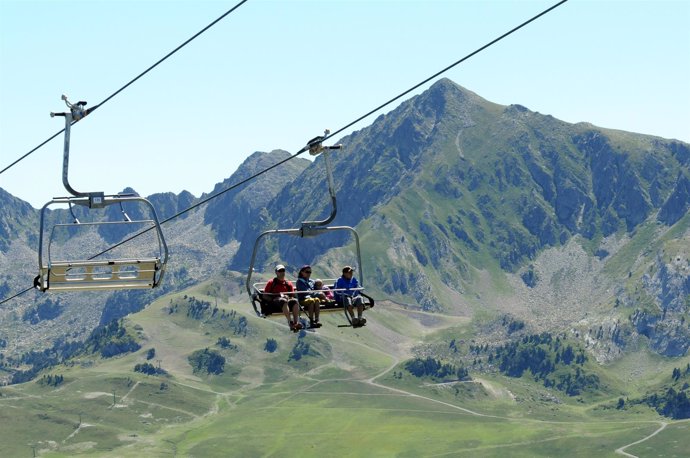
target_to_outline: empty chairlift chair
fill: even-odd
[[[77,192],[68,182],[68,172],[71,125],[87,115],[86,102],[71,104],[63,94],[63,98],[70,112],[50,114],[65,117],[65,133],[63,163],[63,184],[71,196],[54,198],[41,208],[38,255],[39,273],[34,280],[34,286],[41,291],[71,291],[136,289],[155,288],[162,280],[168,258],[168,250],[155,209],[147,199],[131,194],[106,195],[102,192]],[[70,246],[68,242],[77,233],[86,238],[92,237],[102,241],[102,235],[119,241],[106,249],[88,256],[81,251],[94,248],[83,240]],[[71,222],[65,223],[53,223],[57,215],[66,215],[66,211],[50,211],[52,206],[67,206]],[[129,210],[138,207],[142,210],[136,213],[146,216],[132,220],[125,211],[125,204]],[[119,212],[110,212],[111,221],[105,219],[108,215],[107,209],[114,205],[119,205]],[[82,209],[82,222],[74,213],[75,208]],[[58,244],[69,245],[66,249],[56,250]],[[118,216],[119,221],[112,221],[113,214]],[[48,231],[48,219],[52,227]],[[136,244],[131,241],[138,239]]]

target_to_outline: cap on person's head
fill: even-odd
[[[279,265],[276,265],[275,270],[277,272],[281,270],[285,270],[285,266],[281,264],[277,264]]]
[[[300,272],[302,272],[308,269],[311,269],[311,266],[309,265],[304,265],[300,268]]]
[[[353,272],[355,269],[353,267],[349,266],[345,266],[342,270],[342,272],[343,274],[347,272]]]

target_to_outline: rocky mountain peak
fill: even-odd
[[[0,188],[0,251],[4,252],[8,249],[10,241],[32,230],[37,224],[37,219],[36,212],[30,204],[17,198]]]
[[[475,104],[480,105],[488,102],[473,92],[447,78],[442,78],[436,82],[426,91],[419,96],[420,102],[439,106],[445,102],[453,101],[466,104]]]
[[[210,224],[220,244],[225,244],[234,239],[242,239],[246,234],[254,232],[250,228],[259,220],[266,220],[260,215],[268,203],[311,164],[308,160],[301,158],[295,158],[264,174],[249,183],[227,192],[209,203],[205,210],[204,217],[205,224]],[[261,171],[291,156],[290,152],[282,150],[274,150],[268,153],[262,152],[255,152],[246,159],[230,177],[215,186],[213,194],[220,192]]]

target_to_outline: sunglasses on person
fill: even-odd
[[[281,270],[277,270],[276,272],[283,273],[287,270],[284,269],[279,269]]]

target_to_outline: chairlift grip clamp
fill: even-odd
[[[308,150],[311,155],[315,156],[326,150],[336,149],[340,149],[343,145],[323,146],[323,142],[330,133],[330,129],[324,129],[324,135],[315,137],[307,142]]]
[[[59,116],[64,117],[71,116],[70,120],[75,122],[80,120],[86,116],[97,107],[86,109],[87,101],[79,101],[73,104],[68,100],[67,96],[63,94],[61,98],[65,103],[70,110],[69,114],[65,112],[60,113],[50,112],[51,117]]]

